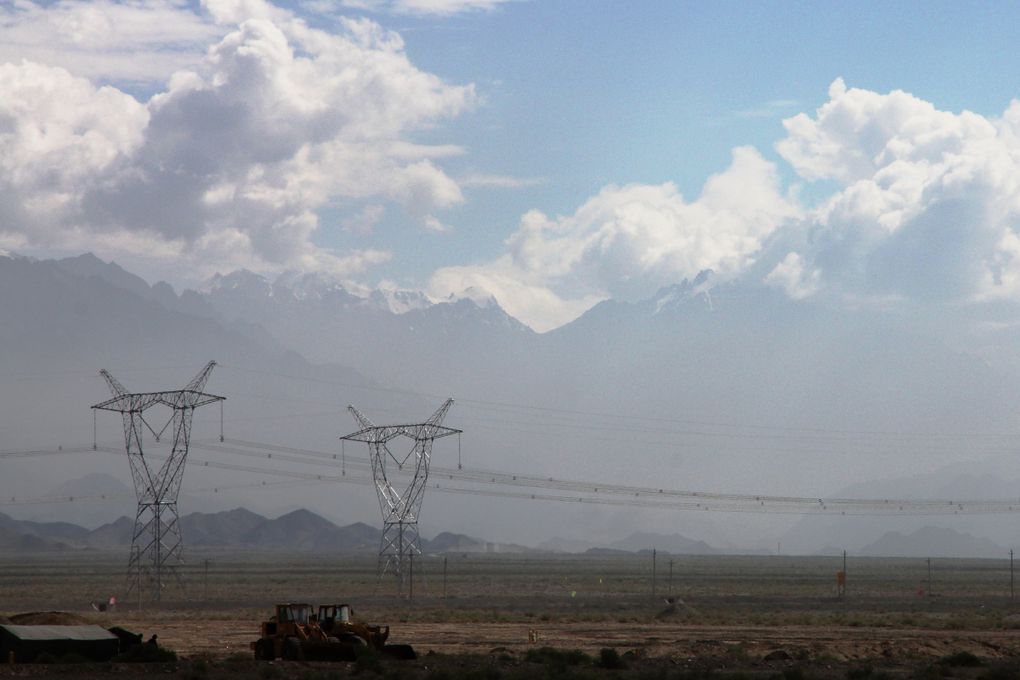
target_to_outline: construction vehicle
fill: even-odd
[[[275,605],[275,615],[261,624],[260,638],[251,644],[256,659],[269,660],[280,658],[287,660],[352,660],[356,657],[351,644],[341,644],[335,638],[331,639],[320,628],[313,613],[313,608],[310,604],[298,603],[288,603]]]
[[[389,634],[389,626],[372,625],[354,620],[352,607],[348,604],[319,605],[317,618],[318,624],[326,635],[357,647],[372,648],[388,656],[403,659],[416,659],[416,654],[412,647],[405,644],[386,644]]]
[[[325,605],[319,608],[319,615],[313,614],[313,607],[308,604],[287,603],[275,605],[275,615],[261,625],[260,638],[250,644],[256,660],[274,660],[280,658],[288,660],[354,661],[363,651],[370,648],[387,655],[405,659],[416,659],[413,648],[408,645],[385,645],[389,632],[389,627],[372,626],[352,620],[350,605]]]

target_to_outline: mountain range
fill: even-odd
[[[436,463],[578,480],[725,492],[807,496],[894,497],[906,481],[950,470],[930,492],[998,497],[1017,495],[1004,436],[1020,426],[1020,360],[1013,325],[975,320],[966,309],[925,308],[905,314],[895,303],[834,307],[821,301],[795,300],[772,288],[716,283],[710,272],[665,288],[644,300],[606,300],[562,328],[538,334],[511,317],[493,300],[431,300],[414,291],[356,289],[325,277],[287,274],[271,280],[244,270],[215,276],[197,290],[174,291],[87,254],[55,261],[0,255],[0,450],[91,443],[94,405],[109,394],[97,370],[108,367],[130,390],[169,389],[181,386],[211,358],[219,362],[207,390],[224,395],[226,437],[339,453],[338,437],[356,428],[344,406],[354,404],[378,422],[416,422],[431,413],[447,395],[457,399],[447,423],[462,430],[462,462],[452,439],[436,442]],[[887,531],[916,532],[919,520],[762,516],[697,513],[429,493],[422,522],[457,534],[497,536],[505,542],[534,545],[558,535],[602,547],[635,531],[682,535],[722,550],[764,550],[780,542],[808,553],[838,541],[858,550]],[[280,472],[321,473],[325,468],[195,447],[186,470],[181,512],[214,513],[241,506],[268,517],[308,508],[338,526],[380,521],[372,487],[294,482],[244,470],[275,465]],[[98,451],[82,455],[3,457],[0,492],[6,499],[50,495],[60,484],[94,473],[129,482],[124,457]],[[133,511],[131,497],[82,503],[82,522],[94,528]],[[1020,534],[1005,523],[978,516],[971,525],[944,524],[1009,546]],[[65,520],[67,507],[14,503],[1,508],[22,519]],[[95,413],[98,440],[113,448],[123,445],[119,418]],[[198,411],[193,436],[200,444],[218,441],[219,413]],[[230,464],[233,472],[201,467],[202,461]],[[366,450],[348,447],[344,454],[365,460]],[[974,434],[940,441],[942,432]],[[968,475],[998,482],[976,485]]]
[[[341,527],[306,509],[296,510],[271,520],[242,507],[216,513],[192,513],[181,517],[181,530],[189,547],[198,548],[351,554],[374,554],[379,545],[381,531],[362,522]],[[647,553],[654,548],[662,555],[715,555],[732,553],[677,534],[666,535],[640,531],[604,546],[567,545],[564,541],[550,540],[534,549],[519,545],[494,544],[461,534],[442,532],[430,540],[422,538],[422,550],[429,554],[490,552],[511,553],[549,553],[580,552],[595,556]],[[92,530],[67,522],[38,522],[17,520],[0,512],[0,550],[9,553],[29,553],[82,550],[125,550],[131,545],[134,523],[126,516]],[[909,534],[890,532],[852,554],[867,556],[985,558],[1002,559],[1009,552],[991,541],[949,529],[927,526]]]
[[[356,523],[340,527],[308,510],[297,510],[274,519],[269,519],[243,508],[215,513],[191,513],[181,517],[181,530],[188,546],[199,548],[217,548],[273,550],[300,552],[373,553],[379,549],[380,530],[362,523]],[[0,549],[14,552],[89,549],[97,550],[124,549],[131,545],[134,521],[126,516],[92,530],[64,522],[43,523],[18,520],[0,513]],[[471,539],[460,536],[453,538],[446,535],[438,545],[446,546],[471,543]],[[428,541],[423,541],[425,549],[431,549]]]

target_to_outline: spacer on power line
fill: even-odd
[[[463,431],[440,425],[454,401],[450,398],[426,421],[421,423],[377,426],[352,405],[347,408],[362,429],[342,437],[341,441],[358,441],[367,443],[369,447],[373,476],[383,518],[383,529],[379,553],[379,576],[391,573],[396,577],[398,588],[403,593],[405,582],[405,565],[412,565],[413,556],[422,554],[418,529],[418,520],[428,477],[432,447],[435,439],[461,433]],[[397,491],[388,475],[390,462],[402,471],[407,469],[412,478],[403,491]],[[399,437],[405,437],[413,441],[411,449],[400,458],[389,450],[389,442]]]
[[[137,506],[128,571],[128,589],[141,596],[141,588],[148,587],[151,600],[159,601],[168,580],[172,578],[180,584],[177,566],[183,562],[183,545],[179,523],[177,504],[189,447],[194,409],[211,403],[224,401],[225,397],[204,393],[203,389],[216,362],[210,361],[183,389],[143,393],[130,393],[105,369],[100,371],[114,397],[91,407],[95,411],[102,410],[122,413],[125,445],[134,484]],[[147,429],[157,443],[168,428],[172,437],[170,452],[159,468],[150,467],[145,457],[143,446],[143,432]],[[158,431],[151,426],[144,414],[156,405],[171,409],[170,417]]]

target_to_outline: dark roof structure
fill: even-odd
[[[27,662],[33,661],[42,654],[48,654],[55,658],[73,655],[97,661],[106,661],[119,653],[120,641],[116,634],[96,625],[24,625],[0,624],[0,656],[4,661]]]

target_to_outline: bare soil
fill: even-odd
[[[854,586],[842,600],[832,592],[830,561],[719,557],[676,561],[682,608],[651,595],[645,563],[639,560],[531,559],[465,559],[443,579],[440,564],[433,564],[430,585],[420,584],[414,601],[396,595],[374,575],[374,562],[343,559],[287,563],[264,558],[217,555],[208,579],[191,574],[182,595],[156,604],[127,599],[120,556],[106,556],[72,566],[40,558],[38,564],[21,558],[0,563],[0,615],[15,623],[120,625],[177,652],[175,664],[0,664],[0,677],[170,677],[182,680],[300,677],[304,680],[324,680],[351,675],[419,680],[514,680],[533,677],[703,680],[708,674],[720,680],[776,680],[916,678],[1020,679],[1020,605],[1009,596],[1008,575],[996,561],[941,561],[938,596],[919,591],[910,562],[873,560],[858,563]],[[383,660],[353,664],[255,662],[249,647],[274,601],[351,602],[360,618],[391,626],[390,642],[412,644],[420,655],[414,663]],[[87,602],[104,598],[118,594],[118,611],[94,612]],[[603,668],[598,661],[607,647],[622,659],[620,668]],[[583,651],[570,665],[542,649]]]

